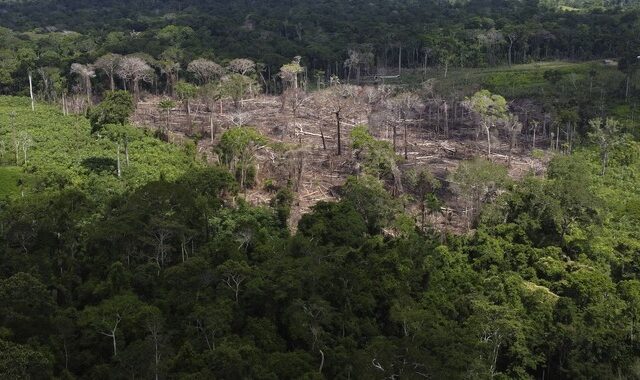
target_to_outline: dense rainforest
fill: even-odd
[[[636,57],[639,40],[637,31],[640,12],[632,1],[590,3],[586,1],[561,2],[513,1],[328,1],[184,1],[74,1],[47,0],[39,1],[0,1],[0,26],[8,29],[0,29],[0,92],[9,93],[24,90],[25,71],[45,70],[34,80],[55,83],[68,77],[71,63],[91,63],[104,54],[143,54],[158,74],[172,71],[170,65],[180,64],[183,68],[193,59],[204,57],[222,63],[238,57],[247,57],[259,63],[259,71],[268,90],[278,91],[276,77],[279,67],[297,56],[302,56],[308,78],[337,76],[346,77],[351,70],[373,75],[380,74],[394,75],[403,69],[438,66],[457,67],[482,67],[556,59],[585,60],[599,58]],[[59,86],[71,88],[71,80]],[[159,75],[160,81],[168,80]]]
[[[636,1],[411,1],[360,1],[42,0],[0,2],[0,379],[640,379],[640,176],[639,83],[640,9]]]

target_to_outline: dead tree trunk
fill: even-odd
[[[338,112],[335,112],[336,117],[337,129],[337,155],[340,156],[342,152],[341,151],[341,122],[340,124],[341,119],[340,114],[340,110],[336,111]],[[324,143],[324,138],[323,141]]]
[[[403,122],[404,132],[404,157],[406,161],[408,158],[408,145],[407,130],[408,130],[406,121]]]
[[[35,111],[35,103],[33,90],[32,75],[31,71],[29,71],[28,76],[30,92],[31,104],[32,111]]]

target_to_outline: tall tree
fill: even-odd
[[[469,110],[473,112],[476,118],[476,122],[484,129],[487,137],[487,154],[489,158],[491,154],[491,128],[495,126],[497,122],[503,119],[507,116],[507,104],[505,98],[499,95],[493,94],[487,90],[482,90],[475,93],[472,97],[465,100],[465,103]]]
[[[73,63],[71,66],[71,72],[78,75],[81,78],[83,87],[86,92],[87,101],[88,105],[92,105],[92,91],[91,78],[94,78],[96,76],[95,71],[92,65],[85,65],[77,63]]]
[[[187,67],[187,71],[192,74],[200,85],[204,85],[210,83],[216,79],[220,78],[224,74],[224,69],[218,64],[210,60],[200,58],[190,62]]]
[[[152,68],[142,58],[135,56],[125,56],[120,63],[117,70],[117,75],[122,79],[126,89],[126,83],[131,82],[133,86],[134,101],[137,103],[140,97],[140,92],[139,85],[140,81],[151,82],[155,74]]]
[[[109,53],[98,58],[93,65],[96,68],[102,70],[109,79],[110,85],[110,90],[113,91],[116,89],[115,84],[115,78],[122,56],[118,54]]]

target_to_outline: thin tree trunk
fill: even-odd
[[[406,121],[403,122],[404,132],[404,157],[406,161],[408,158],[408,145],[407,130],[407,126]]]
[[[31,104],[32,111],[35,111],[35,103],[33,90],[32,75],[30,71],[29,70],[28,76],[30,92]]]
[[[320,131],[321,138],[322,140],[323,150],[326,150],[326,146],[325,137],[323,132],[323,128],[321,126]]]
[[[129,158],[128,141],[126,138],[124,142],[125,158],[125,162],[127,167],[129,167],[130,162]]]
[[[537,129],[534,125],[533,132],[532,149],[535,149],[536,145],[536,129]]]
[[[394,123],[392,131],[393,135],[392,137],[393,141],[393,145],[394,155],[397,149],[397,127]]]
[[[89,106],[93,105],[92,104],[92,101],[91,96],[92,98],[91,80],[89,76],[86,76],[85,80],[85,84],[87,96],[87,101]]]
[[[625,100],[628,100],[629,95],[630,83],[630,75],[627,75],[626,78]]]
[[[490,133],[490,129],[487,124],[487,126],[485,126],[485,130],[487,135],[487,141],[488,145],[487,148],[488,156],[490,159],[491,153],[491,148]]]
[[[117,156],[117,176],[120,177],[121,177],[121,170],[120,151],[120,147],[119,143],[116,144]]]
[[[215,135],[213,133],[213,112],[211,112],[211,113],[209,116],[209,133],[211,136],[211,144],[213,144],[213,140],[215,139]]]
[[[319,350],[319,351],[321,355],[321,362],[319,367],[319,371],[321,374],[323,369],[325,358],[324,354],[322,350]]]
[[[340,111],[338,111],[334,114],[336,114],[337,130],[337,155],[340,156],[341,154],[341,132],[340,115]]]

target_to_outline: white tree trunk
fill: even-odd
[[[29,85],[30,91],[31,105],[32,111],[35,111],[35,103],[33,90],[32,75],[30,71],[28,74]]]
[[[121,171],[120,152],[120,147],[119,143],[116,144],[117,156],[117,175],[120,179],[121,175]]]

